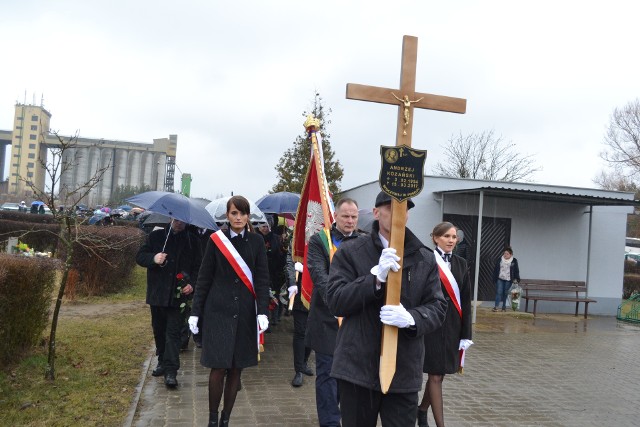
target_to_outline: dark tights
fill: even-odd
[[[209,380],[209,412],[218,412],[221,399],[224,391],[223,412],[228,416],[230,415],[235,402],[241,375],[241,368],[219,369],[211,369]],[[226,374],[226,383],[225,381]]]
[[[430,406],[431,406],[435,422],[437,427],[444,427],[443,401],[442,392],[442,383],[445,375],[428,374],[428,379],[425,388],[423,398],[418,408],[421,411],[426,412]]]

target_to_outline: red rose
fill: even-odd
[[[184,279],[184,275],[182,273],[178,273],[177,275],[177,279],[179,280],[183,280]]]

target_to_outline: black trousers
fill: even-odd
[[[181,341],[181,331],[184,321],[184,314],[180,312],[180,308],[176,307],[166,307],[150,306],[152,327],[156,346],[156,351],[158,358],[158,363],[162,365],[167,373],[176,373],[180,367],[179,356]]]
[[[384,394],[379,391],[371,390],[343,380],[338,380],[340,399],[340,407],[343,427],[375,427],[379,414],[383,427],[415,427],[418,401],[418,393],[392,393]]]
[[[310,355],[311,349],[304,345],[308,315],[308,312],[294,309],[292,312],[294,321],[293,347],[294,365],[295,372],[301,372],[306,365]]]

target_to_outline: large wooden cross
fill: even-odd
[[[347,83],[346,98],[351,99],[381,103],[398,105],[398,112],[396,140],[396,146],[403,145],[411,146],[413,115],[414,108],[418,108],[459,113],[466,113],[466,100],[462,99],[416,92],[415,88],[417,57],[417,38],[404,35],[403,42],[400,89],[392,89]],[[396,327],[384,325],[381,346],[380,369],[380,380],[383,393],[387,392],[391,384],[396,368],[397,338],[398,331]],[[392,226],[390,240],[390,247],[395,248],[399,257],[403,259],[405,228],[407,217],[407,200],[400,203],[392,198]],[[386,286],[385,304],[398,305],[400,301],[402,269],[397,272],[390,272]]]

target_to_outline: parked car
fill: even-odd
[[[636,253],[626,253],[625,256],[625,261],[629,261],[630,262],[634,265],[638,265],[640,262],[640,254]]]
[[[20,207],[19,203],[8,202],[4,202],[0,207],[0,210],[15,211],[20,211]]]

